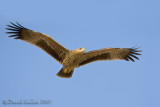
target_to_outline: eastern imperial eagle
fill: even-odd
[[[54,58],[61,64],[63,65],[63,67],[57,74],[57,76],[64,78],[71,78],[75,67],[76,68],[95,61],[110,60],[124,60],[128,61],[130,60],[134,62],[134,59],[132,58],[139,59],[139,58],[134,55],[142,55],[138,53],[142,51],[138,50],[136,49],[138,48],[107,48],[96,50],[95,50],[88,52],[84,52],[85,50],[85,48],[79,48],[75,50],[70,50],[65,48],[49,36],[26,28],[17,23],[18,24],[15,24],[11,22],[11,25],[6,25],[10,28],[6,28],[7,30],[11,30],[13,32],[6,32],[14,35],[8,36],[11,37],[16,37],[13,39],[20,39],[27,42],[32,44],[40,48],[46,52]]]

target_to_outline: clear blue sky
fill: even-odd
[[[160,2],[159,0],[1,0],[0,3],[0,50],[0,107],[5,107],[7,106],[2,104],[2,101],[10,99],[14,101],[25,100],[29,100],[40,101],[40,99],[47,100],[51,100],[51,104],[46,105],[38,104],[37,107],[98,107],[160,107],[160,58]],[[9,21],[18,22],[22,25],[30,29],[49,35],[54,39],[64,46],[69,49],[75,49],[83,46],[88,51],[109,47],[129,48],[138,45],[143,52],[141,56],[139,56],[140,60],[136,60],[136,62],[118,61],[105,61],[92,63],[77,69],[75,69],[72,79],[63,79],[56,76],[56,73],[63,67],[51,57],[40,49],[25,42],[11,38],[8,38],[5,28]],[[26,105],[10,105],[14,107],[35,107],[35,105]]]

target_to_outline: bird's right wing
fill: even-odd
[[[103,48],[105,49],[96,50],[84,53],[81,58],[79,62],[80,62],[79,65],[79,66],[83,66],[84,65],[95,61],[110,60],[124,60],[128,61],[130,60],[134,62],[133,58],[138,59],[140,59],[134,55],[142,55],[137,52],[142,52],[139,50],[136,49],[138,48]]]
[[[17,37],[13,39],[20,39],[36,46],[40,48],[56,59],[58,62],[62,63],[64,58],[65,58],[66,54],[70,53],[69,52],[69,50],[65,48],[54,40],[49,36],[41,33],[30,30],[24,27],[17,23],[18,24],[15,24],[11,22],[12,25],[6,25],[10,28],[6,28],[7,30],[11,30],[11,32],[7,32],[7,33],[12,34],[14,34],[8,37]]]

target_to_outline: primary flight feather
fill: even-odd
[[[13,34],[8,37],[16,37],[13,39],[20,39],[36,46],[40,48],[46,52],[54,58],[61,64],[63,65],[62,69],[57,73],[57,76],[64,78],[71,78],[73,73],[74,69],[92,62],[106,60],[124,60],[128,61],[130,60],[134,62],[134,58],[136,59],[140,59],[135,55],[142,55],[138,53],[141,52],[138,48],[106,48],[92,51],[88,52],[84,52],[85,50],[85,48],[79,48],[75,50],[71,50],[67,49],[61,45],[49,36],[26,28],[22,26],[18,23],[15,24],[11,22],[11,25],[6,25],[10,28],[6,28],[6,29],[12,31],[6,33]]]

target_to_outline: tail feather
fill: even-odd
[[[72,70],[68,73],[66,73],[63,71],[63,67],[57,74],[58,77],[65,78],[71,78],[74,70]]]

